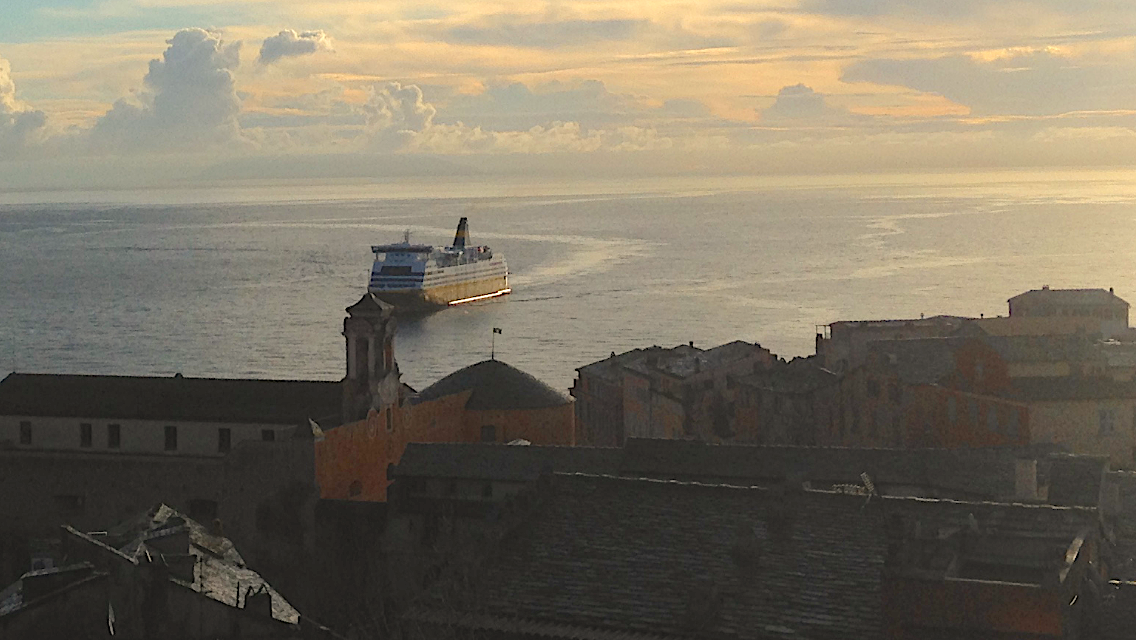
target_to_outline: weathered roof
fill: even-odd
[[[1009,303],[1022,302],[1040,303],[1056,305],[1118,305],[1129,306],[1129,304],[1110,290],[1106,290],[1102,288],[1078,289],[1051,289],[1046,286],[1041,289],[1031,290],[1012,297],[1008,301]]]
[[[893,492],[943,498],[1002,499],[1016,495],[1016,466],[1018,458],[1040,459],[1039,472],[1045,476],[1049,470],[1048,449],[1030,447],[958,449],[869,449],[730,444],[707,444],[700,441],[629,438],[622,449],[602,447],[520,446],[491,443],[409,443],[398,465],[391,469],[391,479],[415,477],[452,478],[530,482],[552,472],[582,473],[730,484],[742,486],[778,486],[787,482],[799,484],[806,482],[819,489],[840,485],[859,485],[865,472],[884,495]],[[1075,483],[1064,475],[1056,481],[1056,496],[1083,489],[1076,497],[1064,498],[1059,504],[1096,504],[1080,498],[1100,490],[1099,473],[1094,485],[1074,473]]]
[[[990,499],[1014,495],[1017,457],[1029,457],[1031,451],[1005,448],[948,449],[887,449],[726,444],[707,444],[700,441],[631,438],[626,441],[621,470],[622,475],[681,480],[693,480],[767,486],[783,481],[810,482],[816,489],[828,485],[861,483],[860,473],[867,473],[877,486],[891,486],[923,491],[942,497],[966,497]]]
[[[54,567],[25,573],[16,581],[0,592],[0,617],[15,614],[62,593],[106,577],[105,573],[96,571],[90,563],[83,562],[61,567]]]
[[[490,614],[671,637],[696,635],[728,638],[804,637],[841,639],[878,637],[881,633],[879,572],[886,552],[886,538],[879,534],[877,517],[864,515],[862,497],[821,494],[794,496],[792,527],[777,540],[770,524],[777,504],[765,490],[559,474],[554,479],[554,494],[485,568],[483,579],[475,587],[476,604],[467,608]]]
[[[705,370],[711,370],[765,351],[760,345],[738,340],[715,347],[709,350],[703,350],[691,345],[680,345],[672,349],[662,351],[656,354],[650,354],[625,362],[622,366],[648,375],[659,371],[677,378],[685,378]]]
[[[570,398],[530,375],[499,360],[491,359],[471,365],[450,374],[419,392],[417,399],[423,402],[468,391],[472,392],[465,406],[469,410],[533,409],[560,406],[570,403]]]
[[[542,475],[555,472],[580,472],[596,474],[616,474],[623,451],[617,448],[515,445],[488,443],[409,443],[397,465],[391,469],[391,479],[402,477],[429,477],[532,482]]]
[[[12,373],[0,382],[0,415],[217,422],[227,423],[302,424],[309,419],[340,413],[341,389],[338,382],[286,380],[220,379],[180,377],[143,377]]]
[[[924,318],[860,320],[846,320],[833,322],[828,325],[830,327],[853,328],[886,329],[898,327],[938,327],[946,329],[955,329],[972,318],[958,316],[944,315],[936,315]]]
[[[139,563],[145,556],[158,557],[164,555],[155,548],[161,538],[187,533],[188,540],[183,554],[194,558],[195,569],[192,580],[179,579],[171,573],[172,580],[204,596],[233,607],[241,607],[244,592],[263,590],[270,594],[272,617],[281,622],[297,624],[301,615],[256,572],[247,567],[244,560],[230,540],[222,536],[212,534],[202,525],[166,505],[161,504],[108,530],[103,543]],[[169,558],[178,555],[167,553],[163,556]]]
[[[523,633],[543,628],[551,638],[619,637],[616,632],[670,637],[847,639],[883,637],[880,577],[887,553],[887,526],[893,514],[957,526],[972,521],[1004,531],[1075,532],[1093,519],[1096,511],[1089,509],[891,498],[874,498],[813,491],[786,493],[761,489],[578,475],[556,474],[543,504],[506,540],[463,593],[441,605],[446,611],[515,621]]]
[[[1008,395],[1018,400],[1039,402],[1052,401],[1065,401],[1111,399],[1127,399],[1136,398],[1136,381],[1121,382],[1106,376],[1094,377],[1068,376],[1066,377],[1026,377],[1013,379]]]
[[[740,376],[735,380],[741,384],[761,389],[790,393],[807,393],[839,382],[839,376],[821,366],[818,356],[793,358],[790,362],[775,361],[771,368]]]
[[[632,362],[652,355],[657,356],[672,351],[656,345],[648,348],[639,348],[619,354],[612,353],[610,357],[576,368],[580,373],[601,378],[616,383],[620,382],[622,378],[622,370],[623,366]],[[695,347],[683,346],[682,349],[697,350]]]

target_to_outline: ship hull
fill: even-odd
[[[408,312],[421,312],[439,309],[466,301],[507,294],[509,290],[507,275],[424,288],[388,290],[370,290],[381,300],[395,306],[397,311]]]

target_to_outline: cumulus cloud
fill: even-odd
[[[762,111],[762,119],[773,122],[789,122],[793,121],[814,124],[821,122],[828,122],[849,117],[847,111],[829,106],[826,102],[824,95],[816,92],[811,88],[803,84],[797,84],[790,86],[785,86],[779,92],[774,103],[769,107]]]
[[[7,154],[14,154],[36,142],[44,135],[46,120],[46,116],[42,111],[34,110],[17,100],[15,84],[11,76],[10,63],[0,57],[0,158]]]
[[[277,35],[265,39],[259,53],[259,63],[267,65],[286,57],[292,57],[310,54],[320,51],[332,51],[331,39],[321,30],[297,32],[290,29],[280,31]]]
[[[184,144],[197,148],[242,140],[237,117],[240,107],[240,100],[234,86],[232,70],[238,66],[240,42],[224,43],[216,33],[196,28],[178,31],[167,43],[168,47],[161,58],[152,60],[144,80],[145,89],[132,99],[120,99],[96,124],[92,132],[92,139],[98,148],[145,148],[173,151],[185,151]]]
[[[403,86],[397,82],[390,82],[370,88],[368,100],[361,106],[365,117],[364,132],[376,146],[383,148],[401,148],[416,134],[426,130],[431,127],[436,111],[435,107],[424,100],[421,89],[414,84]]]

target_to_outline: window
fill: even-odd
[[[880,385],[878,381],[874,379],[869,379],[867,382],[867,395],[870,397],[877,397],[880,392]]]
[[[349,497],[356,497],[362,494],[362,484],[360,480],[354,480],[349,486],[348,493]]]
[[[497,438],[495,425],[483,425],[481,428],[481,442],[496,442]]]
[[[889,400],[894,404],[900,404],[902,400],[902,390],[899,383],[893,381],[889,385]]]
[[[387,407],[385,414],[386,420],[386,428],[388,432],[393,431],[393,415],[392,408]]]
[[[1007,435],[1016,439],[1020,437],[1019,428],[1019,413],[1017,409],[1013,409],[1008,414],[1005,427]]]
[[[972,426],[978,426],[979,422],[979,410],[977,401],[972,398],[968,402],[968,411],[969,421]]]
[[[263,429],[261,432],[262,441],[267,442],[274,442],[276,434],[274,430],[268,429]]]
[[[999,432],[999,424],[997,410],[995,407],[989,407],[987,414],[987,427],[990,432]]]
[[[493,496],[493,484],[488,482],[483,484],[482,491],[482,497],[490,500]]]
[[[167,451],[176,451],[178,447],[177,434],[177,426],[167,425],[164,431],[164,449]]]
[[[947,400],[947,419],[950,424],[953,425],[957,424],[957,400],[953,397],[949,397]]]
[[[228,453],[231,449],[231,428],[218,428],[218,452],[223,453]]]
[[[20,429],[20,445],[32,445],[32,426],[30,421],[22,421],[19,423]]]
[[[120,448],[121,436],[121,429],[119,424],[107,424],[107,448],[114,449]]]
[[[1098,410],[1099,424],[1099,435],[1110,435],[1115,432],[1116,414],[1115,409],[1107,408],[1102,408]]]
[[[92,425],[89,423],[80,423],[80,447],[89,448],[92,446]]]

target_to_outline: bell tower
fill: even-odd
[[[347,308],[343,332],[346,342],[346,358],[347,372],[343,382],[342,419],[344,423],[364,419],[371,409],[379,411],[397,402],[400,389],[399,372],[394,356],[393,342],[395,330],[394,308],[368,292],[355,304]]]

